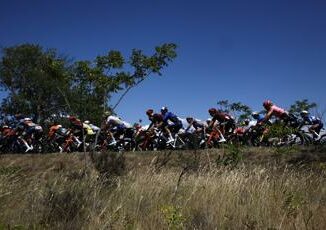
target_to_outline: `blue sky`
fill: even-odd
[[[117,109],[118,115],[132,123],[140,118],[145,119],[145,111],[149,108],[157,109],[165,105],[178,115],[183,117],[190,115],[204,119],[208,117],[207,109],[216,106],[217,100],[228,99],[232,101],[240,101],[251,106],[255,110],[261,110],[263,100],[269,98],[282,107],[288,107],[294,100],[306,98],[319,104],[321,108],[326,108],[326,1],[320,0],[303,1],[299,0],[230,0],[226,1],[208,0],[195,1],[187,0],[136,0],[78,1],[60,0],[52,1],[36,0],[24,1],[12,0],[8,1],[0,0],[0,47],[6,47],[27,42],[38,43],[46,48],[56,48],[60,53],[68,55],[76,60],[93,59],[100,54],[104,54],[109,50],[119,50],[128,57],[132,48],[138,48],[144,50],[146,54],[151,54],[154,47],[166,42],[174,42],[179,46],[177,50],[178,58],[163,71],[163,76],[153,76],[131,91]],[[113,97],[112,105],[118,97]]]

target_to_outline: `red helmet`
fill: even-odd
[[[211,108],[208,110],[209,114],[213,115],[211,114],[216,114],[217,113],[217,109],[213,108]]]
[[[146,112],[147,115],[149,116],[153,114],[154,110],[152,109],[148,109]]]
[[[70,115],[69,114],[68,118],[70,121],[74,121],[78,119],[74,116]]]
[[[265,100],[263,103],[264,108],[269,108],[273,105],[272,101],[268,100]]]

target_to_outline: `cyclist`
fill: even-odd
[[[87,132],[89,132],[88,134],[92,132],[95,134],[99,131],[100,131],[100,127],[93,125],[95,124],[90,123],[90,122],[89,120],[85,120],[83,124],[87,130]],[[92,130],[89,130],[90,129]]]
[[[163,116],[160,114],[156,113],[155,114],[153,109],[148,109],[146,112],[146,116],[147,114],[148,118],[151,122],[147,129],[147,131],[149,131],[154,127],[162,126],[163,122]]]
[[[108,133],[110,136],[112,140],[110,144],[108,145],[114,145],[117,143],[115,137],[120,137],[125,134],[126,130],[132,128],[131,124],[127,123],[129,122],[124,121],[120,118],[116,116],[111,115],[107,117],[106,126]]]
[[[255,120],[258,124],[259,123],[263,121],[265,117],[261,114],[257,112],[253,112],[251,115]]]
[[[231,115],[224,113],[214,108],[210,108],[208,111],[212,118],[212,119],[209,124],[208,127],[211,128],[213,127],[216,121],[218,121],[221,128],[221,131],[223,135],[232,133],[235,127],[235,121]]]
[[[186,120],[188,124],[187,128],[184,130],[187,132],[192,132],[192,130],[197,133],[202,133],[202,132],[204,133],[206,128],[209,126],[204,122],[200,120],[196,119],[192,117],[187,117]]]
[[[188,124],[187,128],[185,130],[186,133],[192,133],[199,134],[201,139],[200,144],[200,145],[204,143],[205,141],[206,127],[207,129],[208,125],[206,122],[196,119],[192,117],[187,117],[186,120]]]
[[[53,123],[50,127],[48,134],[48,140],[51,141],[55,139],[56,138],[56,134],[59,129],[62,128],[62,125],[59,124],[55,122],[56,123]]]
[[[300,114],[303,119],[304,123],[312,126],[309,127],[309,132],[311,132],[313,134],[314,138],[318,138],[319,136],[320,131],[323,127],[323,123],[320,118],[314,116],[310,116],[310,113],[308,111],[304,110],[300,112]]]
[[[161,126],[166,130],[169,136],[169,141],[168,139],[167,143],[170,143],[174,141],[173,135],[179,132],[179,130],[183,128],[182,122],[181,121],[176,115],[171,112],[169,112],[167,107],[162,107],[161,109],[161,113],[163,117],[163,122]]]
[[[273,102],[269,100],[267,100],[263,102],[263,106],[267,112],[264,118],[264,119],[259,122],[261,124],[267,122],[273,116],[274,116],[279,119],[285,121],[285,123],[287,123],[289,122],[291,118],[286,110],[283,109],[273,104]]]
[[[82,139],[83,135],[83,124],[80,119],[72,115],[69,115],[68,118],[70,122],[70,126],[72,130],[72,134],[73,138],[77,143],[77,147],[79,147],[82,143],[83,142],[79,140]]]

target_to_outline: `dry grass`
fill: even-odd
[[[280,166],[279,161],[268,164],[240,164],[236,167],[222,166],[216,163],[213,153],[200,152],[197,167],[187,168],[179,159],[192,158],[192,154],[185,154],[180,158],[180,153],[173,153],[172,159],[162,167],[157,168],[157,159],[163,161],[162,155],[156,155],[155,160],[152,153],[139,155],[131,154],[127,157],[127,169],[125,174],[108,179],[102,176],[89,164],[85,171],[83,155],[9,156],[0,158],[0,228],[37,229],[202,229],[326,229],[326,180],[325,165],[321,162],[318,170],[307,167],[296,168],[285,163]],[[271,160],[276,157],[271,154]]]

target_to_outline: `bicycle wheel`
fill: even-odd
[[[326,134],[325,134],[323,135],[322,135],[318,142],[319,142],[320,145],[326,146]]]
[[[305,144],[305,140],[302,134],[298,133],[294,133],[296,134],[292,134],[290,138],[290,144],[293,145],[303,145]]]

